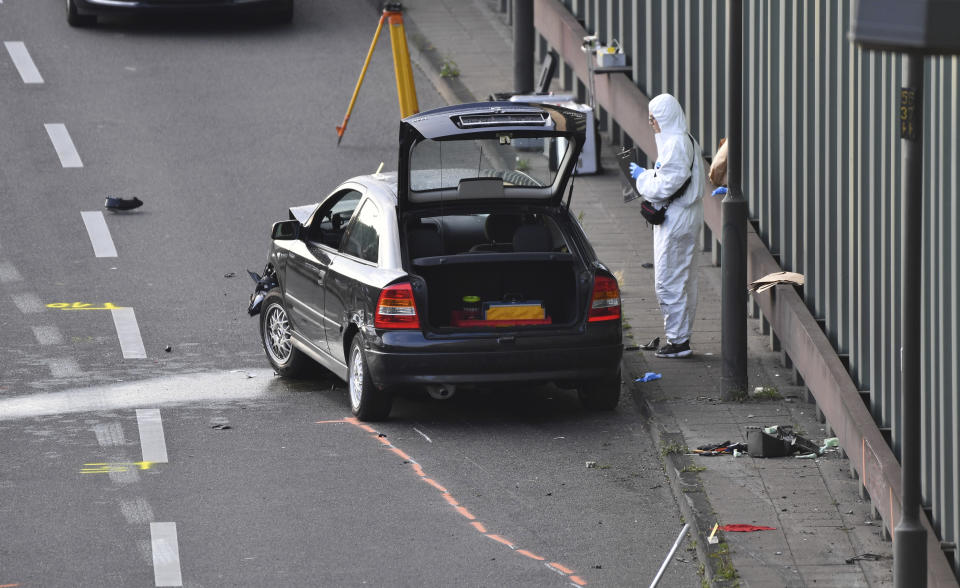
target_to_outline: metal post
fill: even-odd
[[[923,191],[922,182],[923,151],[922,142],[924,59],[922,53],[905,53],[907,63],[905,87],[900,90],[900,131],[902,150],[901,207],[903,217],[902,266],[903,275],[901,285],[902,302],[901,381],[901,463],[902,515],[894,530],[894,581],[897,588],[924,588],[927,584],[926,532],[920,521],[921,489],[921,387],[920,352],[922,240]]]
[[[513,22],[514,58],[514,91],[519,94],[531,94],[534,89],[534,67],[535,31],[533,17],[533,0],[514,0],[513,4],[514,14]]]
[[[728,192],[721,204],[722,220],[721,272],[722,276],[721,303],[722,307],[722,324],[721,347],[723,367],[722,380],[722,396],[726,401],[747,394],[747,234],[748,205],[742,194],[742,57],[742,24],[743,0],[731,0],[728,4],[727,21],[729,52],[727,99]]]

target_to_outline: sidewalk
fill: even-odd
[[[817,421],[815,405],[807,403],[804,388],[791,385],[792,372],[780,367],[780,353],[771,352],[758,320],[749,320],[749,388],[766,387],[773,399],[721,402],[719,398],[721,330],[720,269],[712,265],[709,252],[699,255],[699,303],[692,341],[693,357],[679,360],[660,359],[636,348],[656,336],[663,337],[663,322],[653,289],[653,270],[642,266],[652,262],[652,230],[645,224],[636,205],[622,203],[620,177],[612,158],[613,146],[602,145],[604,174],[577,177],[572,206],[601,259],[621,277],[626,332],[624,394],[619,411],[630,410],[631,401],[650,419],[656,442],[666,455],[665,462],[684,519],[692,524],[690,541],[695,543],[707,580],[714,586],[787,587],[816,586],[892,586],[892,544],[881,537],[881,523],[872,517],[869,504],[860,498],[857,481],[851,477],[848,461],[837,452],[818,459],[690,456],[682,450],[710,443],[745,442],[747,426],[792,425],[797,432],[818,443],[828,436],[826,426]],[[483,100],[493,92],[509,91],[513,84],[511,29],[505,25],[496,0],[405,0],[407,31],[414,60],[449,103]],[[717,533],[719,544],[706,543],[714,523],[776,527],[771,531]],[[455,64],[461,75],[449,79],[438,74],[444,63]],[[663,374],[660,380],[640,384],[633,380],[649,371]]]

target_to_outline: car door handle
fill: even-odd
[[[497,342],[500,344],[516,344],[516,336],[501,336],[503,337],[498,337]]]

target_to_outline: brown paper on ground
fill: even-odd
[[[782,271],[772,273],[752,282],[749,286],[748,291],[760,293],[771,288],[776,285],[782,283],[803,286],[805,282],[805,277],[801,274],[793,272]]]

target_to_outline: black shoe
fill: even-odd
[[[104,205],[108,210],[117,211],[128,211],[140,207],[143,203],[139,198],[135,197],[131,199],[127,199],[111,196],[107,196]]]
[[[670,343],[658,349],[655,354],[657,357],[666,358],[679,358],[686,357],[692,354],[689,344],[689,340],[681,343]]]

